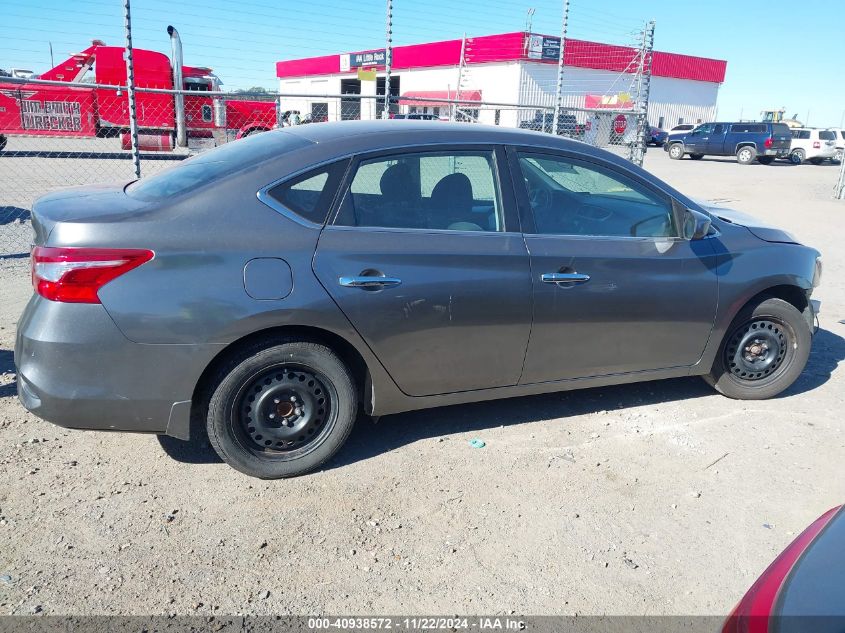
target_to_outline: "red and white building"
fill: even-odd
[[[463,104],[484,123],[514,126],[535,116],[531,108],[512,108],[506,104],[554,105],[560,38],[519,32],[393,47],[390,93],[398,97],[398,109],[403,112],[426,112],[448,117],[450,106],[437,100],[457,98],[480,103],[478,110]],[[281,93],[307,96],[284,98],[283,110],[296,109],[319,120],[370,119],[380,117],[383,102],[376,99],[344,99],[327,95],[352,94],[371,95],[384,94],[385,54],[383,49],[281,61],[275,65]],[[718,91],[725,77],[727,61],[657,51],[653,53],[648,122],[668,129],[679,123],[707,121],[715,119]],[[637,51],[632,48],[567,38],[564,53],[564,104],[570,108],[595,108],[598,102],[613,102],[624,107],[636,69]]]

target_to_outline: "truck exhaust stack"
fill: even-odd
[[[176,130],[176,146],[181,147],[187,147],[184,96],[181,92],[184,89],[183,74],[183,59],[181,39],[175,27],[170,25],[166,28],[171,40],[171,63],[173,78],[173,85],[174,89],[180,92],[174,95],[175,116]]]

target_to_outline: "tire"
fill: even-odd
[[[790,153],[790,159],[793,164],[803,164],[806,155],[804,149],[797,149]]]
[[[681,160],[684,156],[684,149],[682,144],[678,143],[673,143],[670,147],[668,151],[670,158],[676,160]]]
[[[738,149],[736,155],[738,163],[742,165],[748,165],[754,162],[754,161],[757,156],[757,152],[755,148],[751,146],[745,146]]]
[[[771,398],[789,387],[798,377],[805,367],[810,351],[812,336],[806,320],[800,311],[786,301],[776,298],[766,298],[744,307],[733,321],[722,342],[710,373],[703,378],[720,393],[733,399],[752,400]]]
[[[699,160],[703,158],[704,156],[704,154],[700,153],[693,153],[695,154],[690,154],[690,157],[695,160]]]
[[[774,157],[772,156],[761,156],[757,158],[758,162],[764,165],[770,165],[774,162]]]
[[[225,462],[242,473],[264,479],[292,477],[313,471],[336,453],[347,439],[356,419],[357,401],[353,378],[349,370],[333,351],[321,343],[291,338],[275,338],[252,345],[235,354],[217,370],[213,378],[206,419],[209,440],[214,449]]]

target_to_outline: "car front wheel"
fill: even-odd
[[[800,311],[786,301],[776,298],[769,298],[747,306],[741,310],[727,331],[711,371],[704,379],[719,392],[730,398],[751,400],[771,398],[789,387],[802,372],[808,359],[812,340],[810,329],[805,318]]]
[[[683,147],[680,143],[676,143],[670,146],[669,151],[668,151],[670,158],[677,160],[681,159],[684,155],[684,151]]]
[[[268,479],[296,476],[312,471],[334,455],[346,440],[355,422],[357,405],[353,379],[347,367],[331,349],[317,342],[285,338],[261,342],[241,350],[220,367],[212,381],[213,389],[209,401],[206,421],[209,440],[220,457],[233,468],[251,476]]]

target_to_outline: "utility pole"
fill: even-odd
[[[124,0],[125,34],[125,50],[124,55],[126,64],[127,76],[127,92],[130,128],[131,150],[135,176],[141,178],[140,154],[138,144],[138,134],[133,56],[131,25],[131,19],[130,0]]]
[[[564,62],[565,44],[567,34],[570,0],[564,0],[563,5],[563,13],[559,52],[555,105],[552,124],[552,134],[557,135],[560,116],[560,111],[562,107],[563,93],[562,94],[563,86]]]
[[[390,115],[390,85],[392,57],[392,0],[387,0],[386,31],[385,68],[385,84],[384,105],[382,115],[382,119],[388,119]]]

